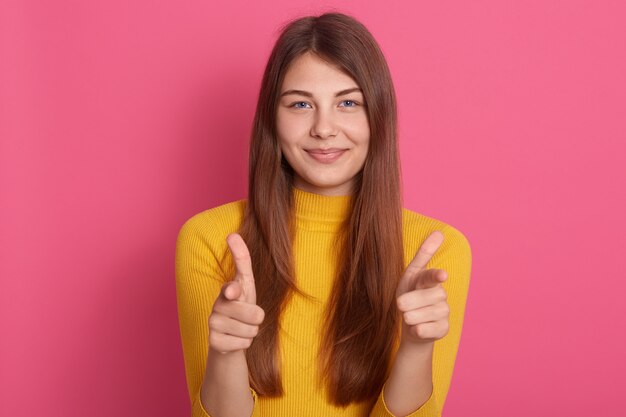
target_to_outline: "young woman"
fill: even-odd
[[[471,267],[471,252],[466,238],[456,229],[435,219],[402,208],[397,143],[395,94],[386,62],[375,40],[362,24],[343,14],[332,13],[295,20],[284,28],[269,58],[261,86],[251,140],[248,198],[208,210],[191,217],[182,227],[177,240],[176,263],[177,296],[188,387],[194,416],[439,416],[448,391],[460,338]]]

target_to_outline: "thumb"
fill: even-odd
[[[222,294],[224,298],[230,301],[235,300],[242,298],[243,290],[240,283],[236,281],[230,281],[223,285]]]
[[[417,277],[414,284],[413,289],[425,289],[434,287],[438,285],[447,280],[448,276],[446,271],[442,269],[429,269],[420,272]]]
[[[419,278],[424,271],[426,266],[443,242],[444,236],[442,232],[438,231],[434,231],[426,238],[420,246],[415,256],[406,269],[398,284],[396,294],[398,296],[414,289]]]

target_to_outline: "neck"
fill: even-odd
[[[298,226],[310,229],[313,228],[317,230],[322,229],[329,231],[336,231],[349,216],[351,209],[353,200],[353,196],[348,195],[332,196],[317,194],[302,190],[298,188],[293,188],[295,218]]]

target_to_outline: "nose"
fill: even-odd
[[[316,138],[323,139],[329,138],[337,135],[337,127],[333,118],[332,111],[328,110],[319,110],[316,114],[310,132],[311,136]]]

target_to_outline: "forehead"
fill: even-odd
[[[307,52],[294,60],[290,65],[284,77],[281,92],[291,89],[296,89],[309,91],[315,93],[335,92],[339,90],[351,88],[359,86],[353,78],[344,72],[337,66],[322,59],[313,53]]]

